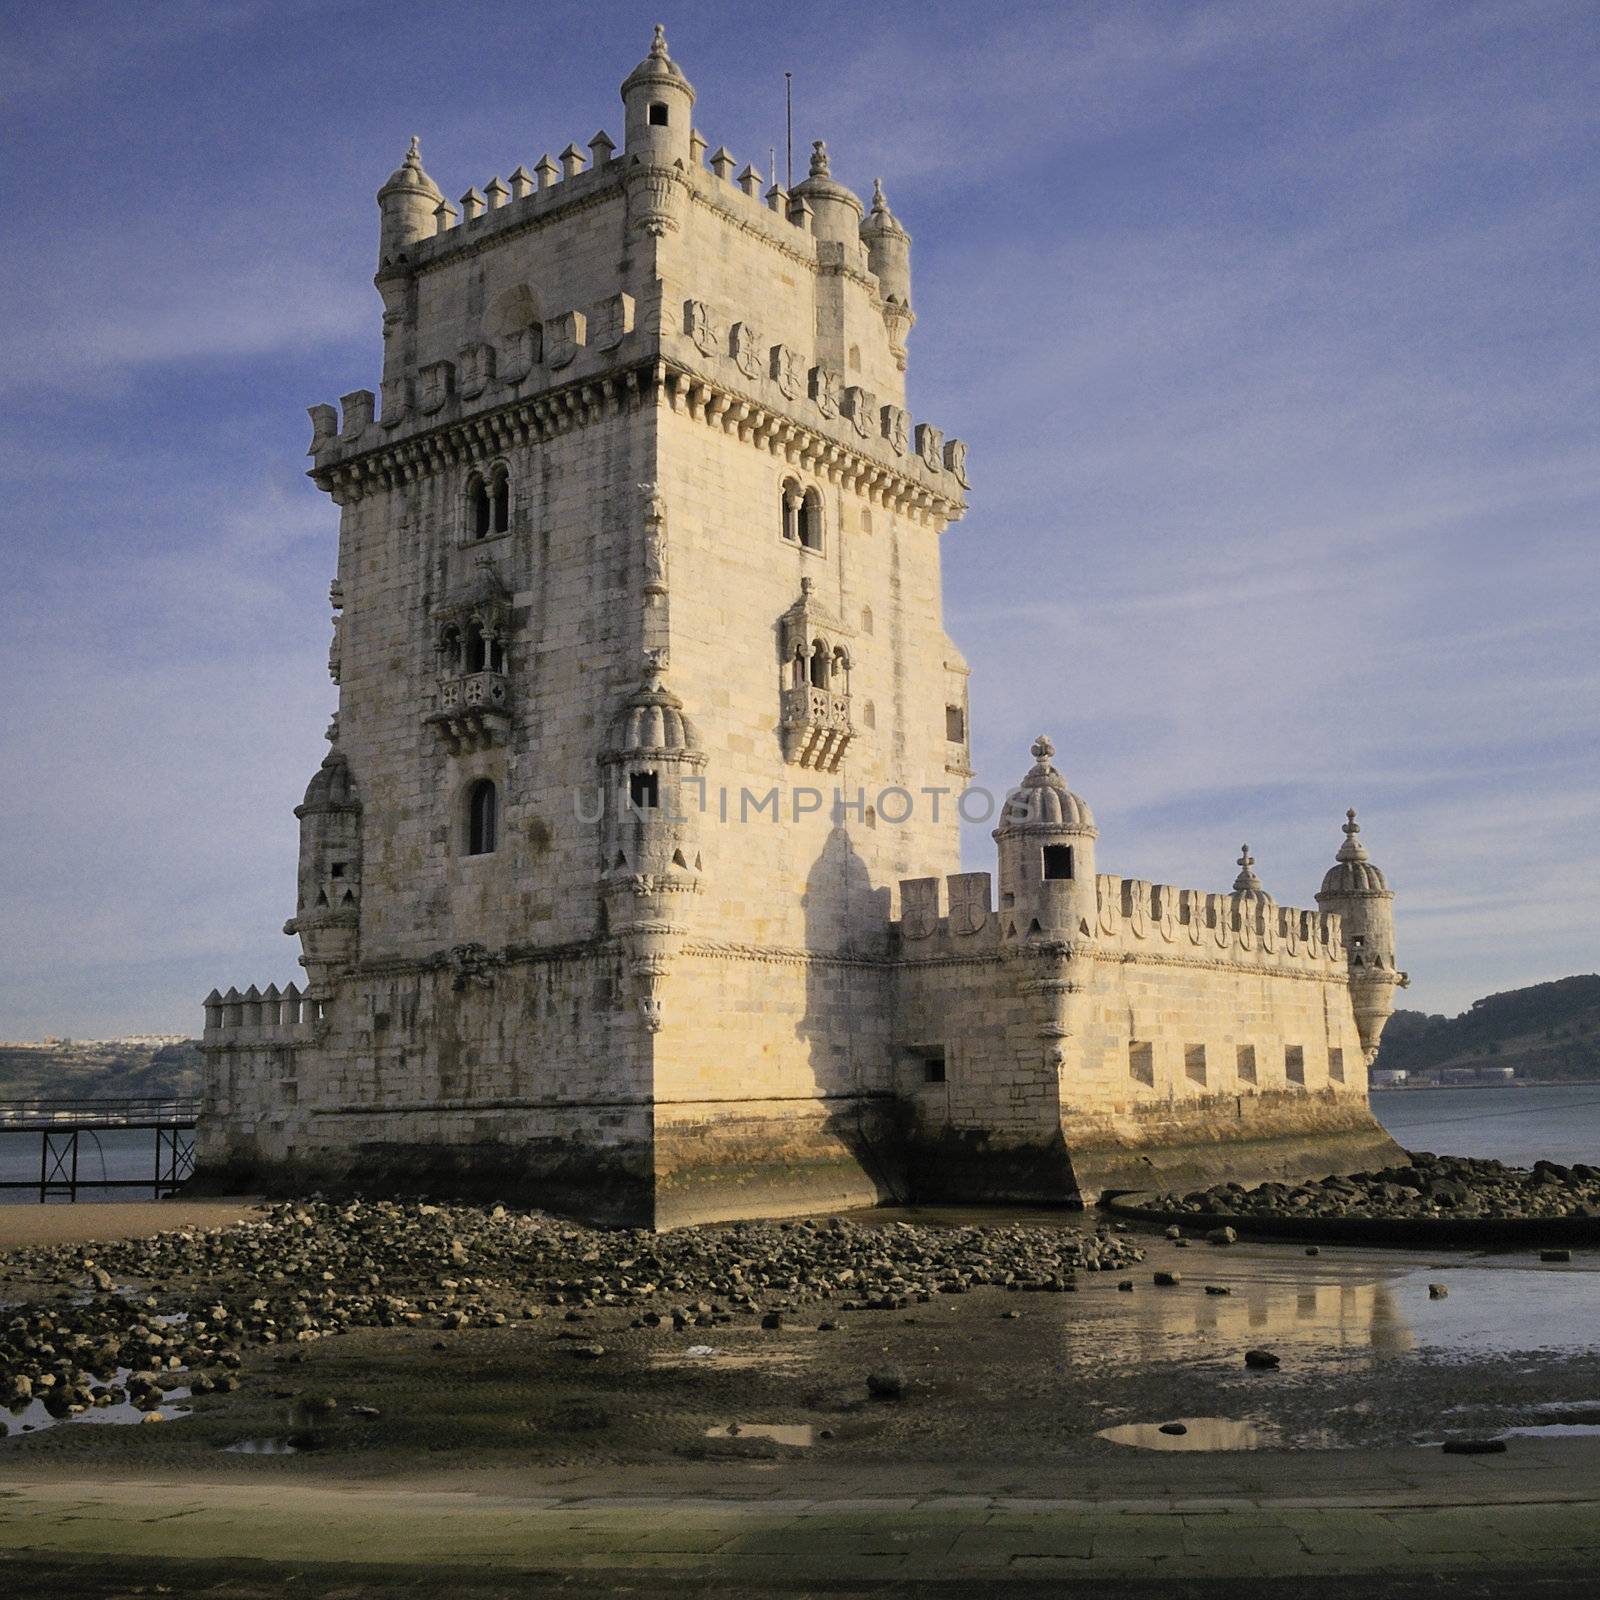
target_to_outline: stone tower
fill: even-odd
[[[253,1144],[271,1157],[378,1148],[398,1171],[430,1172],[459,1158],[532,1188],[582,1186],[587,1210],[645,1220],[872,1198],[856,1158],[891,1092],[891,885],[956,862],[955,805],[882,818],[879,793],[956,788],[968,769],[964,664],[941,625],[939,533],[963,511],[964,447],[905,411],[911,242],[878,190],[870,217],[818,146],[793,197],[695,131],[693,90],[660,32],[622,86],[624,145],[601,133],[448,201],[423,167],[417,141],[380,191],[381,405],[365,390],[313,410],[312,478],[340,506],[333,752],[302,807],[302,902],[296,914],[318,1035],[293,1061],[294,1102],[259,1120]],[[360,878],[322,905],[334,853]],[[734,1169],[742,1197],[720,1195]]]

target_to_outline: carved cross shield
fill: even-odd
[[[901,923],[903,936],[909,940],[918,940],[931,936],[938,927],[938,897],[939,879],[927,878],[901,881],[902,914]]]
[[[965,936],[981,932],[986,925],[990,915],[990,876],[987,872],[950,875],[948,879],[949,907],[949,923],[952,934]]]

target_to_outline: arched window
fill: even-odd
[[[862,367],[861,351],[858,345],[853,345],[849,347],[847,362],[848,366],[851,371],[859,372]]]
[[[459,628],[452,624],[444,629],[440,639],[441,671],[447,674],[461,672],[463,655],[461,634]]]
[[[802,500],[800,488],[795,479],[784,479],[781,491],[781,531],[784,539],[797,542],[799,537],[799,523]]]
[[[489,490],[481,477],[475,474],[469,482],[468,491],[468,526],[474,538],[480,539],[488,536],[491,531],[493,510]]]
[[[504,666],[503,649],[500,641],[496,636],[485,633],[479,623],[474,620],[467,625],[465,648],[465,671],[469,673],[489,672],[502,673]]]
[[[876,714],[874,702],[869,700],[864,703],[862,718],[864,726],[870,729],[876,729]]]
[[[823,546],[822,523],[822,502],[820,494],[815,488],[809,488],[805,492],[800,505],[798,521],[798,536],[801,547],[819,552]]]
[[[873,634],[875,625],[873,613],[870,606],[862,609],[861,618],[861,631],[868,636]]]
[[[825,689],[829,687],[830,665],[830,655],[828,647],[824,641],[820,639],[814,641],[810,664],[811,687]]]
[[[471,786],[468,795],[467,820],[467,854],[473,856],[493,853],[497,846],[498,818],[498,798],[496,784],[490,779],[480,779]]]
[[[510,502],[509,473],[502,467],[495,474],[492,493],[492,526],[495,533],[506,533],[510,528]]]

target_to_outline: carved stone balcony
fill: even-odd
[[[848,694],[810,686],[789,688],[782,692],[780,729],[785,758],[789,762],[823,771],[836,771],[855,732],[850,716],[850,698]]]
[[[509,684],[505,673],[486,670],[442,677],[439,682],[436,706],[427,719],[437,730],[451,753],[480,749],[503,743],[509,731],[511,720]]]

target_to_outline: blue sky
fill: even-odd
[[[861,191],[879,174],[915,241],[911,409],[970,441],[972,511],[945,539],[948,627],[973,663],[973,744],[982,783],[1014,782],[1041,728],[1099,820],[1101,870],[1224,889],[1243,837],[1279,899],[1308,905],[1351,803],[1393,885],[1411,1005],[1450,1011],[1489,991],[1596,967],[1600,941],[1599,557],[1600,9],[1591,0],[996,4],[653,5],[158,3],[7,7],[0,35],[6,270],[0,281],[0,465],[7,580],[0,590],[0,1037],[192,1029],[208,987],[296,976],[294,945],[277,931],[294,902],[295,801],[325,748],[327,608],[337,516],[303,477],[307,405],[377,381],[376,191],[414,131],[448,195],[621,122],[617,88],[659,20],[698,93],[699,127],[760,167],[782,132],[782,71],[796,73],[796,148],[827,137],[837,175]],[[974,829],[968,865],[990,865],[987,832]]]

